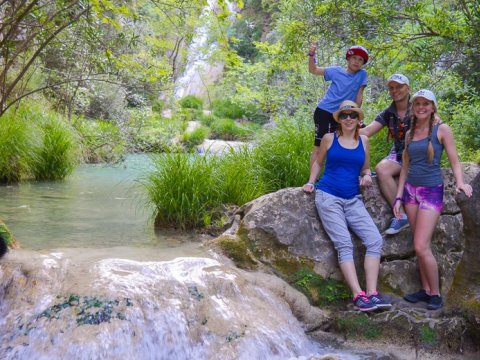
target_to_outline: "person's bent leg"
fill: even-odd
[[[315,202],[320,219],[325,230],[332,242],[336,250],[340,267],[347,283],[351,289],[354,296],[362,291],[359,284],[353,260],[353,244],[350,233],[348,229],[343,208],[345,200],[317,189],[315,197]]]
[[[375,170],[376,170],[379,187],[382,194],[391,207],[394,203],[398,187],[395,177],[399,176],[401,169],[401,164],[393,159],[396,158],[395,152],[390,152],[390,154],[377,165]],[[402,215],[400,219],[393,217],[385,233],[391,235],[398,233],[409,225],[404,209],[401,206]]]
[[[360,195],[347,201],[344,209],[348,227],[359,237],[366,248],[365,260],[364,265],[366,280],[366,285],[367,295],[371,295],[377,292],[377,284],[379,269],[380,259],[382,251],[383,239],[370,215],[366,209]]]
[[[386,159],[384,159],[378,163],[375,169],[381,193],[391,206],[394,202],[398,187],[398,185],[394,178],[395,177],[399,176],[401,170],[401,166],[399,163]]]

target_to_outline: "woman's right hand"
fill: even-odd
[[[402,205],[402,201],[397,197],[393,205],[393,212],[396,218],[400,218],[402,214],[402,211],[401,213],[400,209]]]
[[[314,184],[310,182],[309,182],[305,184],[304,184],[302,188],[303,190],[304,191],[308,193],[312,193],[314,189]]]

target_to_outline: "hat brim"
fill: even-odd
[[[359,120],[362,121],[363,121],[364,116],[362,110],[358,108],[347,108],[349,109],[345,109],[337,110],[337,111],[333,113],[333,117],[336,122],[340,123],[340,120],[338,119],[339,115],[343,112],[356,112],[359,116]]]

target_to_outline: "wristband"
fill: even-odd
[[[402,199],[403,198],[397,197],[396,197],[392,206],[393,208],[395,206],[398,201],[403,202]]]
[[[365,176],[372,176],[372,174],[371,173],[367,173],[360,176],[363,178]]]
[[[308,56],[311,57],[315,56],[315,53],[311,54],[312,53],[308,53]]]
[[[309,185],[313,186],[316,185],[312,182],[308,182],[304,185]]]

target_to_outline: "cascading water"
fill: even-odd
[[[112,359],[133,360],[215,359],[228,360],[310,359],[311,355],[318,359],[327,352],[338,354],[338,359],[376,359],[356,352],[338,352],[314,341],[305,334],[305,328],[293,314],[289,304],[296,303],[302,296],[277,277],[254,272],[246,272],[225,264],[203,246],[199,234],[154,233],[146,213],[136,211],[135,200],[139,195],[135,180],[150,169],[148,158],[133,156],[122,167],[84,166],[63,182],[36,182],[0,187],[0,213],[24,249],[11,251],[0,261],[0,360]],[[293,294],[293,300],[284,296],[288,288]],[[318,310],[306,309],[315,315]],[[309,306],[305,297],[302,301]]]
[[[72,261],[66,254],[58,253],[40,256],[32,254],[11,254],[0,271],[0,358],[5,359],[182,359],[226,360],[231,359],[302,359],[335,351],[322,346],[306,337],[301,324],[292,314],[288,304],[271,289],[279,280],[270,275],[250,274],[208,258],[179,258],[169,261],[144,262],[118,259],[104,259],[92,261]],[[362,355],[339,353],[339,359],[363,359]]]

